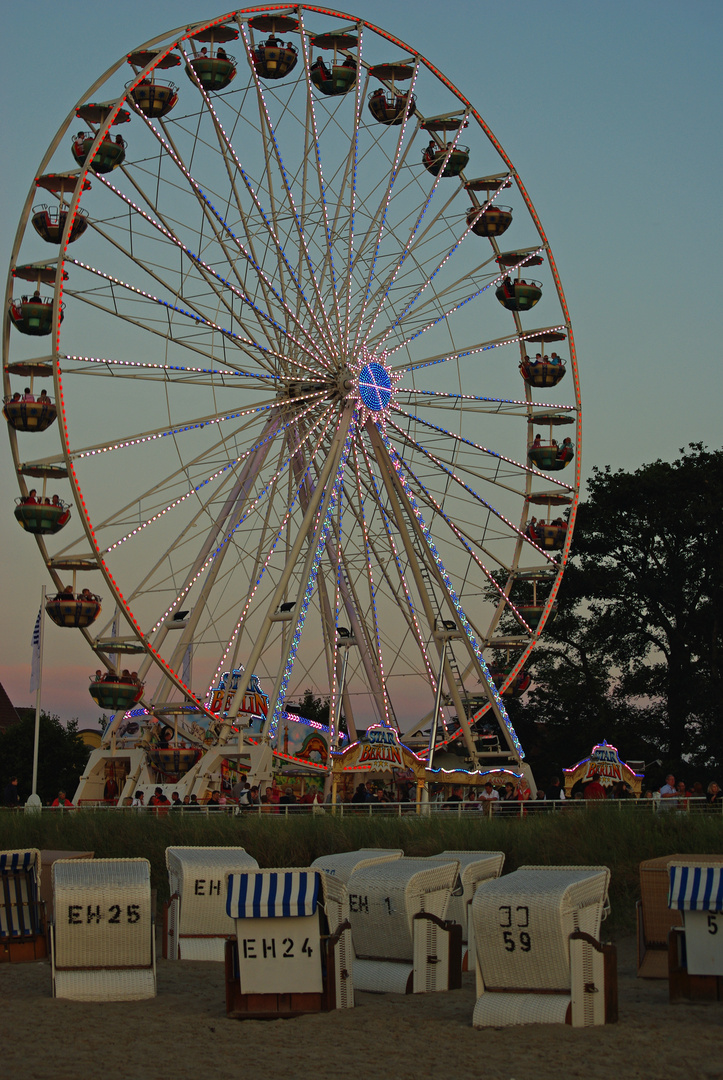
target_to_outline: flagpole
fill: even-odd
[[[37,679],[33,759],[32,790],[29,802],[33,805],[37,805],[40,801],[37,795],[37,783],[39,748],[40,709],[41,705],[43,651],[44,639],[45,588],[43,584],[41,594],[39,641],[39,661]]]

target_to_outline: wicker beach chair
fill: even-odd
[[[599,944],[600,927],[606,905],[610,872],[606,867],[552,867],[526,866],[498,880],[487,880],[478,885],[472,905],[476,951],[477,1001],[472,1019],[474,1027],[496,1027],[532,1023],[570,1023],[574,1026],[591,1026],[616,1020],[616,977],[613,948]]]
[[[446,850],[437,855],[430,857],[431,861],[446,862],[455,858],[460,864],[460,874],[451,898],[447,913],[449,919],[461,925],[463,951],[462,966],[463,972],[473,963],[474,951],[474,930],[470,917],[471,905],[477,885],[482,881],[501,877],[505,856],[504,852],[466,851]]]
[[[53,866],[54,922],[51,929],[52,982],[54,996],[79,1001],[122,1001],[152,998],[156,996],[156,973],[153,914],[151,901],[150,864],[146,859],[102,859],[98,860],[57,860]]]
[[[321,870],[347,885],[352,872],[362,867],[395,860],[403,856],[403,851],[399,849],[366,848],[354,851],[337,853],[319,857],[311,863],[312,868]]]
[[[668,862],[685,856],[672,855],[645,860],[640,863],[640,888],[641,898],[636,904],[637,922],[637,977],[663,979],[668,977],[668,937],[670,929],[683,923],[682,914],[668,908],[668,891],[669,885]]]
[[[671,1002],[683,999],[702,1001],[723,1001],[723,866],[721,857],[699,856],[678,857],[668,865],[669,881],[668,904],[672,912],[682,913],[684,927],[672,929],[669,934],[669,989]]]
[[[18,962],[42,959],[47,955],[44,906],[40,898],[41,857],[37,849],[0,851],[0,961]]]
[[[235,922],[226,914],[226,874],[258,868],[258,862],[241,847],[221,847],[215,848],[186,846],[166,848],[166,864],[168,869],[170,898],[164,909],[164,955],[167,959],[224,961],[226,940],[235,934]]]
[[[226,912],[235,922],[235,938],[226,944],[226,1015],[239,1019],[288,1018],[309,1013],[354,1007],[353,956],[347,887],[333,876],[313,868],[279,868],[228,874],[226,878]]]
[[[445,990],[461,986],[461,927],[445,920],[452,891],[459,875],[460,865],[456,859],[436,863],[426,859],[403,858],[358,868],[348,881],[350,918],[355,955],[354,979],[356,988],[373,992],[419,993]]]

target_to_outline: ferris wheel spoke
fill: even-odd
[[[343,341],[342,320],[339,305],[337,274],[334,263],[332,238],[329,221],[326,185],[323,174],[320,143],[310,73],[310,43],[305,32],[302,9],[300,7],[298,17],[306,82],[308,114],[311,122],[311,129],[317,180],[323,216],[325,239],[325,263],[324,274],[328,268],[338,343]],[[358,38],[358,62],[361,62],[362,42],[361,26]],[[330,344],[334,354],[339,356],[339,349],[332,340]],[[321,297],[322,274],[317,287]]]
[[[462,529],[444,510],[442,506],[411,468],[408,461],[400,458],[408,474],[432,511],[438,519],[444,521],[453,535],[461,544],[467,552],[469,557],[484,575],[489,585],[506,603],[528,632],[533,633],[528,624],[509,598],[495,576],[480,559],[475,550],[478,545],[470,531]],[[511,529],[515,529],[511,522],[505,519],[488,503],[476,496],[477,500],[498,517]],[[470,488],[450,472],[440,465],[451,478],[462,484],[467,491],[474,495]],[[518,529],[517,531],[521,540],[525,539],[524,534]],[[510,568],[495,561],[506,571]],[[483,637],[477,629],[478,636]],[[430,454],[431,460],[436,461]]]
[[[260,286],[267,296],[274,296],[284,311],[300,332],[304,333],[312,348],[318,353],[318,347],[312,335],[299,317],[286,303],[282,294],[274,285],[251,250],[247,250],[233,232],[221,213],[215,207],[184,164],[179,154],[156,130],[152,129],[157,138],[183,175],[206,214],[217,222],[224,234],[255,272]],[[240,176],[270,239],[278,251],[287,270],[297,289],[297,295],[303,298],[311,321],[323,337],[323,331],[311,307],[305,299],[300,283],[279,241],[272,223],[263,208],[249,177],[243,168],[225,133],[209,98],[194,75],[194,79],[203,98],[208,113],[212,119],[217,138],[222,149],[225,165],[229,169],[229,157]],[[250,247],[252,239],[248,230],[247,217],[240,204],[234,180],[230,175],[229,180],[236,195],[237,206]],[[227,255],[229,265],[235,267],[235,260]]]
[[[225,308],[229,317],[240,321],[227,297],[230,292],[245,307],[251,310],[267,340],[267,353],[281,359],[286,354],[273,350],[272,329],[278,348],[283,340],[289,340],[311,359],[316,360],[315,352],[290,331],[291,311],[284,300],[283,308],[288,324],[283,328],[269,311],[261,309],[242,287],[236,270],[237,286],[191,251],[161,217],[157,207],[146,197],[161,220],[155,221],[108,181],[105,177],[100,176],[105,186],[138,215],[155,231],[181,252],[198,272],[216,302]],[[235,270],[235,261],[228,249],[224,232],[214,227],[219,224],[218,219],[211,216],[204,204],[205,215],[214,228],[216,239],[228,261],[230,268]],[[97,222],[93,222],[92,227],[109,242],[123,252],[129,260],[135,261],[132,252],[124,248],[99,226]],[[170,285],[152,268],[145,266],[144,271],[169,290],[173,291]],[[307,337],[305,329],[296,318],[294,324],[297,331]],[[267,306],[269,299],[268,290],[262,280]],[[230,230],[221,218],[226,233]]]
[[[408,238],[396,263],[395,269],[389,274],[382,298],[371,315],[371,325],[364,336],[364,344],[368,341],[369,335],[378,315],[405,260],[411,251],[427,210],[437,190],[442,177],[443,169],[440,169],[424,204],[415,221]],[[438,220],[458,193],[454,193],[433,220]],[[462,128],[460,126],[451,148],[448,152],[447,157],[451,153],[459,138]],[[365,299],[365,303],[368,301],[372,278],[370,273]],[[464,118],[466,120],[470,112],[466,111]]]
[[[123,172],[140,197],[160,220],[155,221],[101,174],[99,178],[109,192],[125,203],[136,217],[142,217],[144,223],[155,231],[159,231],[173,245],[179,248],[196,268],[212,290],[218,302],[229,309],[231,317],[235,317],[222,291],[209,281],[208,269],[200,258],[196,256],[183,244],[157,204],[158,200],[145,191],[129,168],[124,168]],[[252,310],[262,333],[266,338],[269,347],[279,346],[278,327],[272,316],[258,306],[241,286],[241,278],[236,274],[238,286],[234,287],[227,283],[226,288],[231,288],[244,304]],[[219,223],[219,215],[212,213],[207,200],[200,197],[200,191],[192,186],[192,190],[210,227],[214,231],[216,240],[223,252],[230,268],[234,270],[234,260],[228,248],[224,234],[217,228],[226,226],[222,218]],[[93,221],[93,228],[112,243],[117,243]],[[162,144],[163,138],[152,124],[147,124]],[[178,165],[184,175],[190,177],[179,158]],[[153,276],[153,270],[146,264],[145,271]],[[154,178],[160,187],[160,174]],[[135,262],[133,255],[126,251],[127,256]],[[265,299],[268,308],[268,294]]]
[[[247,499],[240,517],[232,523],[217,547],[195,573],[192,579],[176,597],[164,617],[165,618],[184,601],[193,582],[212,565],[214,559],[228,546],[239,529],[252,514],[259,512],[264,503],[267,507],[266,516],[260,542],[256,550],[254,570],[257,579],[253,585],[253,574],[250,580],[248,597],[231,639],[227,645],[225,655],[242,630],[246,615],[261,578],[268,568],[278,542],[290,518],[298,493],[293,499],[281,524],[273,529],[270,540],[268,534],[269,516],[272,505],[271,495],[281,475],[288,469],[291,457],[287,454],[281,461],[271,478],[267,480],[256,498],[251,501]],[[334,421],[330,417],[326,426],[316,444],[317,452],[328,426]],[[269,545],[265,556],[261,556],[261,545]],[[308,438],[314,433],[314,429],[310,430]],[[153,629],[158,629],[160,622]]]
[[[316,295],[317,305],[315,309],[306,303],[309,313],[323,339],[327,349],[333,349],[333,332],[329,322],[314,271],[313,265],[291,188],[290,180],[282,159],[275,130],[259,82],[258,87],[258,98],[263,114],[263,121],[274,148],[274,154],[292,214],[296,224],[299,242],[303,250],[305,262],[310,275],[310,282]],[[252,189],[249,181],[233,148],[223,134],[223,130],[217,120],[215,112],[208,96],[202,89],[209,110],[215,120],[220,138],[224,139],[227,152],[239,171],[250,193]],[[303,298],[304,294],[300,280],[296,276],[284,252],[276,233],[256,198],[253,196],[271,237],[287,267],[291,272],[297,288]],[[248,41],[244,33],[245,46],[248,51]],[[322,319],[320,323],[314,311],[318,312]],[[254,68],[254,79],[258,81]]]
[[[131,379],[142,384],[156,384],[203,387],[217,389],[221,386],[229,388],[243,385],[244,389],[267,392],[276,383],[270,383],[268,375],[242,370],[230,364],[223,368],[206,368],[164,364],[105,356],[98,357],[59,353],[59,360],[63,361],[63,376],[93,379],[100,378]],[[253,410],[259,410],[277,403],[276,397],[257,403]],[[266,380],[256,385],[258,379]]]
[[[108,283],[110,296],[113,301],[113,307],[104,304],[89,294],[66,288],[65,295],[75,298],[107,314],[166,338],[171,335],[176,343],[200,352],[195,343],[189,343],[181,337],[172,335],[171,317],[178,316],[187,321],[187,326],[194,325],[194,329],[211,331],[220,334],[227,341],[238,347],[258,361],[258,357],[250,352],[250,346],[263,353],[267,349],[252,339],[246,339],[232,331],[181,307],[145,291],[77,260],[67,260],[80,268],[87,271]],[[165,322],[169,330],[165,335],[161,330],[147,324],[118,309],[115,294],[116,289],[129,294],[139,303],[150,305],[151,309],[157,309],[161,314],[157,321],[160,326]],[[277,379],[281,377],[272,373],[265,374],[259,373],[256,378]]]
[[[436,355],[428,356],[423,360],[416,362],[405,362],[389,367],[392,372],[413,373],[424,368],[449,361],[454,361],[507,345],[514,345],[534,337],[542,333],[559,332],[566,328],[562,325],[557,325],[536,330],[489,340],[473,345],[457,351],[440,353]]]
[[[368,304],[375,275],[375,269],[387,220],[388,211],[395,183],[400,173],[401,168],[412,145],[412,138],[404,149],[404,141],[411,115],[407,111],[401,124],[385,193],[379,205],[372,215],[372,229],[377,222],[375,239],[373,241],[373,252],[367,260],[369,268],[360,308],[356,315],[357,329],[354,340],[354,350],[357,348],[365,311]],[[410,87],[409,94],[413,93],[419,69],[420,58],[416,57]],[[372,233],[369,228],[356,257],[359,260],[364,247]]]
[[[381,493],[374,472],[367,448],[365,443],[361,443],[361,449],[366,463],[368,478],[367,484],[369,493],[378,507],[383,509],[381,516],[392,561],[397,571],[405,603],[399,605],[410,632],[415,640],[430,682],[430,686],[434,686],[436,677],[430,660],[417,615],[417,609],[412,596],[411,590],[403,569],[400,555],[394,542],[392,522],[387,511],[382,506]],[[384,567],[383,572],[392,595],[397,597],[397,591],[389,573]],[[372,542],[372,549],[375,553],[377,564],[383,568],[383,562],[375,550],[375,546]]]
[[[364,508],[364,501],[360,484],[360,469],[357,451],[355,446],[354,451],[354,471],[356,483],[356,495],[362,533],[366,566],[369,608],[371,615],[375,648],[375,659],[379,674],[380,684],[386,686],[383,655],[380,637],[380,632],[375,599],[375,589],[374,572],[372,564],[372,553]],[[384,697],[385,713],[385,721],[388,726],[391,722],[390,705],[386,692]]]

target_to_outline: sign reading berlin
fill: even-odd
[[[376,726],[369,728],[359,739],[361,752],[358,760],[360,764],[366,762],[377,761],[395,764],[402,766],[402,754],[397,733],[389,728]]]

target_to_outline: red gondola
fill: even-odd
[[[42,239],[51,244],[59,244],[66,224],[68,212],[66,208],[59,206],[48,206],[43,203],[33,208],[32,223],[35,230]],[[69,232],[68,243],[73,242],[85,232],[88,224],[87,217],[87,211],[78,207]]]

